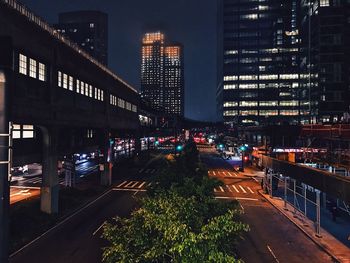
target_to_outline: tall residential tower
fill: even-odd
[[[54,25],[57,30],[65,35],[75,42],[84,50],[104,65],[108,65],[108,15],[104,13],[97,11],[75,11],[73,12],[59,13],[59,20],[58,24]]]
[[[142,97],[149,101],[153,108],[171,115],[175,115],[184,116],[184,70],[183,47],[181,44],[170,44],[165,41],[164,33],[159,32],[155,32],[153,33],[146,33],[143,38],[142,43],[141,81],[141,93]]]

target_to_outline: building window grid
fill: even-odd
[[[37,61],[31,58],[29,60],[29,76],[33,78],[37,78]]]
[[[24,54],[19,54],[19,73],[24,74],[22,75],[27,75],[27,56],[23,55]]]

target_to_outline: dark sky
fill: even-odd
[[[185,46],[185,113],[186,117],[199,120],[215,120],[216,62],[216,0],[210,0],[61,0],[57,1],[39,0],[20,0],[35,13],[51,23],[58,22],[58,12],[82,10],[99,10],[109,14],[109,67],[126,81],[140,90],[140,55],[142,34],[148,28],[158,26],[163,30],[168,40],[180,42]]]

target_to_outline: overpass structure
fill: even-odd
[[[9,188],[8,175],[11,165],[12,145],[12,137],[16,138],[14,145],[31,147],[30,139],[35,138],[40,141],[43,170],[43,181],[41,189],[41,210],[47,213],[58,213],[58,194],[59,190],[57,168],[58,155],[70,153],[83,144],[98,144],[104,154],[105,168],[100,181],[106,185],[111,183],[111,177],[110,166],[107,161],[107,154],[111,138],[122,135],[137,136],[139,125],[138,111],[139,99],[137,91],[108,69],[60,34],[47,23],[14,0],[0,0],[0,183],[0,244],[2,248],[6,245],[7,239],[9,200]],[[0,262],[6,262],[6,249],[0,249]],[[14,159],[16,160],[17,152],[14,148]]]

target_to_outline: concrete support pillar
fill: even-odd
[[[58,137],[58,132],[57,128],[53,127],[48,128],[44,127],[40,127],[42,131],[43,137],[43,149],[42,172],[42,176],[41,199],[41,211],[50,214],[58,213],[58,208],[59,190],[57,165],[58,163],[57,151]]]
[[[8,177],[9,173],[9,123],[8,98],[8,92],[9,90],[6,73],[0,67],[0,147],[0,213],[0,262],[4,263],[8,263],[9,241],[9,181]],[[1,57],[0,58],[0,62],[2,62]],[[1,47],[1,40],[0,45]]]
[[[101,185],[106,186],[108,186],[112,184],[112,170],[113,164],[112,159],[112,146],[110,142],[110,135],[109,131],[105,131],[103,135],[104,139],[101,146],[103,154],[103,161],[102,159],[103,165],[103,169],[101,172]]]

